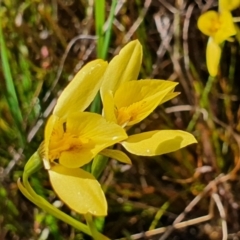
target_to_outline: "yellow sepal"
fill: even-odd
[[[53,111],[53,114],[59,116],[57,117],[66,118],[69,113],[76,112],[84,111],[90,104],[93,100],[97,93],[99,89],[103,79],[103,75],[106,69],[108,64],[104,61],[100,59],[92,61],[87,64],[77,73],[73,79],[62,92]]]
[[[59,165],[55,165],[47,172],[49,173],[50,181],[54,190],[60,199],[73,210],[81,214],[85,214],[89,213],[96,216],[107,216],[107,203],[104,194],[98,181],[89,173],[79,168],[75,169],[71,169],[65,168]]]
[[[221,57],[221,51],[222,53],[221,47],[217,44],[216,44],[214,40],[210,37],[207,44],[206,53],[206,62],[209,74],[214,77],[217,75],[220,61]]]
[[[138,77],[142,61],[142,47],[139,41],[135,40],[136,41],[132,41],[122,48],[118,55],[113,58],[110,62],[104,75],[104,78],[103,83],[101,87],[101,96],[102,94],[103,96],[106,91],[110,91],[114,94],[115,91],[121,83],[126,82],[132,80],[136,80]]]
[[[189,145],[197,142],[194,136],[190,133],[178,130],[163,130],[159,131],[154,131],[146,132],[129,136],[129,138],[121,143],[124,148],[131,153],[136,155],[147,156],[154,156],[169,153],[180,149]]]

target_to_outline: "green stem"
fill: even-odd
[[[108,163],[108,157],[104,156],[99,154],[99,155],[96,156],[93,161],[92,165],[91,172],[94,176],[97,180],[98,179],[105,168],[107,163]]]
[[[109,240],[109,238],[106,238],[108,237],[102,235],[101,238],[100,238],[98,230],[96,228],[91,214],[88,213],[84,215],[89,228],[91,232],[92,236],[95,240]]]
[[[63,221],[81,231],[86,234],[90,235],[91,237],[91,231],[90,233],[89,227],[84,224],[79,222],[63,212],[58,209],[52,205],[43,198],[35,193],[33,189],[31,187],[28,181],[26,182],[25,180],[24,184],[27,184],[26,188],[24,187],[19,179],[17,183],[19,188],[23,195],[27,198],[37,206],[45,211],[49,213],[55,217]]]
[[[215,78],[210,76],[209,77],[207,83],[203,91],[200,101],[200,105],[202,108],[206,108],[209,109],[209,104],[208,97],[213,85]],[[196,111],[194,115],[187,128],[187,131],[192,131],[200,115],[200,112],[198,111]]]
[[[213,82],[214,84],[215,77],[213,77],[209,76],[208,80],[203,92],[200,102],[201,107],[206,108],[210,107],[209,106],[208,96],[212,88]]]

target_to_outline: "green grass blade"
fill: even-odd
[[[97,38],[97,56],[98,58],[102,58],[104,57],[102,53],[103,46],[104,40],[104,35],[103,28],[105,20],[105,0],[97,0],[99,1],[95,1],[95,26]],[[101,113],[101,109],[102,107],[101,103],[100,94],[98,93],[95,98],[92,104],[91,105],[90,111],[93,112],[97,113]]]
[[[112,31],[112,27],[114,19],[114,15],[117,4],[117,0],[113,0],[112,3],[109,16],[108,21],[109,25],[104,38],[104,42],[102,51],[102,55],[103,59],[106,59],[109,47],[110,40]]]
[[[23,120],[21,111],[20,110],[19,103],[15,88],[13,81],[12,75],[9,62],[8,52],[3,34],[2,27],[0,24],[0,43],[1,59],[1,63],[5,80],[6,88],[6,97],[12,116],[15,121],[16,126],[18,127],[19,133],[21,135],[22,124]],[[23,141],[22,136],[19,136],[21,144],[22,145],[23,145]]]
[[[98,38],[97,43],[97,57],[99,58],[103,58],[102,50],[103,48],[104,39],[104,35],[103,28],[105,20],[105,0],[99,0],[95,1],[95,22],[96,34]]]

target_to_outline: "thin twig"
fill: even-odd
[[[52,84],[52,85],[48,91],[46,93],[43,99],[44,102],[46,102],[52,91],[54,89],[58,82],[60,78],[64,65],[66,59],[70,50],[72,47],[76,42],[76,41],[86,39],[92,40],[96,40],[97,39],[96,36],[84,35],[81,35],[74,37],[68,44],[66,48],[62,58],[61,57],[60,65],[58,69],[56,78]]]
[[[127,43],[130,40],[132,36],[138,28],[144,19],[145,16],[151,4],[152,0],[145,0],[143,9],[142,10],[139,16],[132,26],[129,30],[125,35],[123,41],[123,43]]]
[[[183,26],[183,55],[184,59],[185,67],[188,72],[189,69],[189,56],[188,39],[188,31],[190,23],[190,19],[194,8],[195,6],[195,4],[190,4],[186,12],[186,15]]]
[[[175,229],[179,229],[183,228],[197,224],[208,221],[212,219],[214,215],[213,212],[214,206],[214,202],[211,198],[209,206],[209,212],[207,215],[203,216],[193,219],[182,222],[180,222],[175,225]],[[167,231],[170,226],[166,227],[162,227],[157,229],[150,230],[143,233],[139,233],[137,234],[131,235],[131,240],[136,240],[145,237],[151,237],[155,235],[161,234]],[[126,238],[122,238],[119,240],[123,240]]]
[[[226,219],[226,214],[220,198],[218,194],[213,192],[212,197],[215,202],[218,209],[219,213],[221,217],[222,223],[222,240],[227,240],[228,236],[227,224]]]
[[[172,5],[168,2],[165,0],[158,0],[164,7],[174,14],[179,13],[179,10]]]

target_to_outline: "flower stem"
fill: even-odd
[[[100,238],[99,234],[98,230],[97,230],[95,225],[93,221],[92,215],[89,213],[88,213],[84,215],[89,228],[91,232],[92,236],[95,240],[109,240],[109,238],[107,238],[107,237],[103,235]]]

